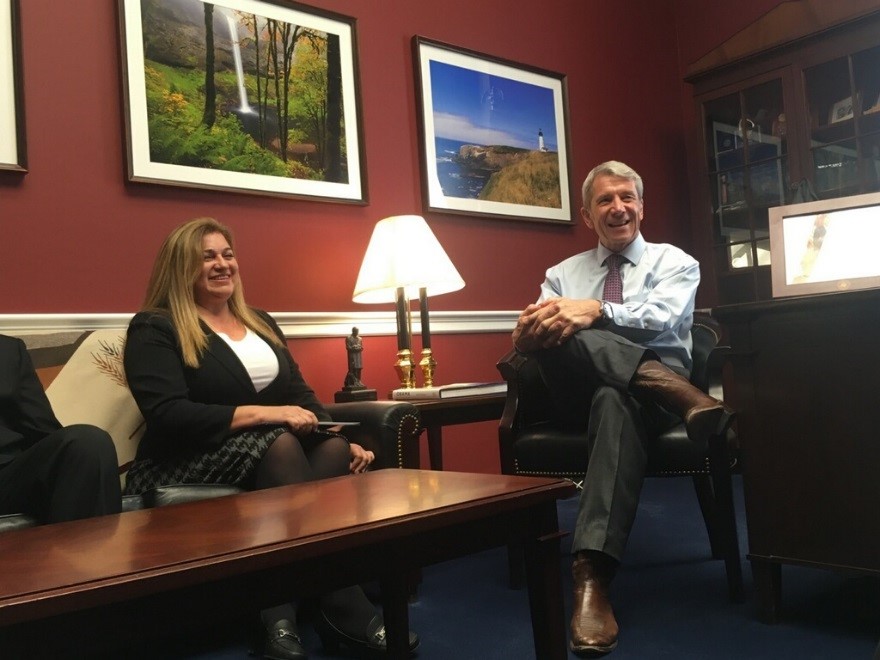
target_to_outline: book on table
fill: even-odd
[[[454,383],[446,385],[416,388],[399,388],[392,391],[392,399],[397,400],[424,399],[442,399],[493,394],[506,393],[507,385],[505,381],[493,382]]]

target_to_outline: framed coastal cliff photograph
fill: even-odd
[[[18,0],[0,0],[0,170],[27,172],[25,141],[23,91],[21,73],[21,55],[20,30],[18,14],[19,4]]]
[[[355,22],[352,18],[287,1],[263,0],[118,0],[126,123],[128,181],[360,204],[367,202],[362,140]]]
[[[563,223],[573,223],[569,185],[567,87],[564,75],[508,61],[417,36],[412,39],[422,162],[422,189],[425,210],[508,219]]]

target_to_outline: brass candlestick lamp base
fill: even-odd
[[[422,353],[422,357],[419,364],[423,374],[423,379],[424,387],[433,387],[433,379],[437,362],[434,359],[431,348],[423,348]]]
[[[412,353],[410,349],[400,349],[397,354],[397,360],[394,366],[398,374],[402,388],[415,388],[415,383],[414,364],[412,358]]]

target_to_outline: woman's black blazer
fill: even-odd
[[[302,376],[298,366],[287,349],[282,332],[273,319],[263,310],[254,310],[266,321],[282,341],[284,348],[269,344],[278,357],[280,369],[276,379],[260,392],[256,391],[248,374],[236,355],[223,339],[202,324],[208,338],[208,346],[196,369],[184,364],[177,335],[169,316],[154,312],[141,312],[135,315],[129,324],[124,353],[124,366],[128,383],[135,400],[146,421],[145,433],[139,444],[136,459],[159,458],[186,455],[218,446],[231,434],[230,426],[235,408],[242,405],[296,405],[312,411],[323,421],[330,421],[330,417]]]

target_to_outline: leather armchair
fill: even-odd
[[[539,373],[537,361],[511,350],[496,366],[508,384],[507,400],[499,428],[501,467],[504,474],[552,476],[570,479],[581,488],[584,478],[584,465],[587,457],[586,434],[563,430],[552,422],[553,401]],[[689,441],[683,422],[653,439],[648,459],[647,477],[692,477],[714,557],[725,561],[729,594],[732,600],[742,600],[742,573],[730,475],[736,465],[735,436],[732,430],[724,437],[711,437],[706,447]],[[696,314],[692,331],[694,364],[691,379],[694,384],[717,398],[722,399],[721,370],[728,348],[718,346],[720,335],[719,324],[706,314]],[[519,568],[511,557],[511,578],[516,582]]]
[[[375,453],[373,469],[390,468],[403,468],[404,448],[418,442],[422,429],[421,418],[418,408],[408,401],[366,401],[324,404],[326,409],[335,421],[360,421],[360,426],[343,427],[342,433],[351,441],[361,445]]]
[[[404,447],[409,443],[417,442],[421,431],[421,420],[418,408],[408,402],[396,401],[362,401],[325,405],[333,420],[361,422],[358,426],[343,427],[342,435],[376,453],[373,469],[403,467]],[[146,508],[175,504],[239,493],[241,489],[231,486],[208,484],[170,484],[149,490],[141,495],[123,496],[122,512]],[[23,514],[0,515],[0,532],[36,525],[38,521]]]

